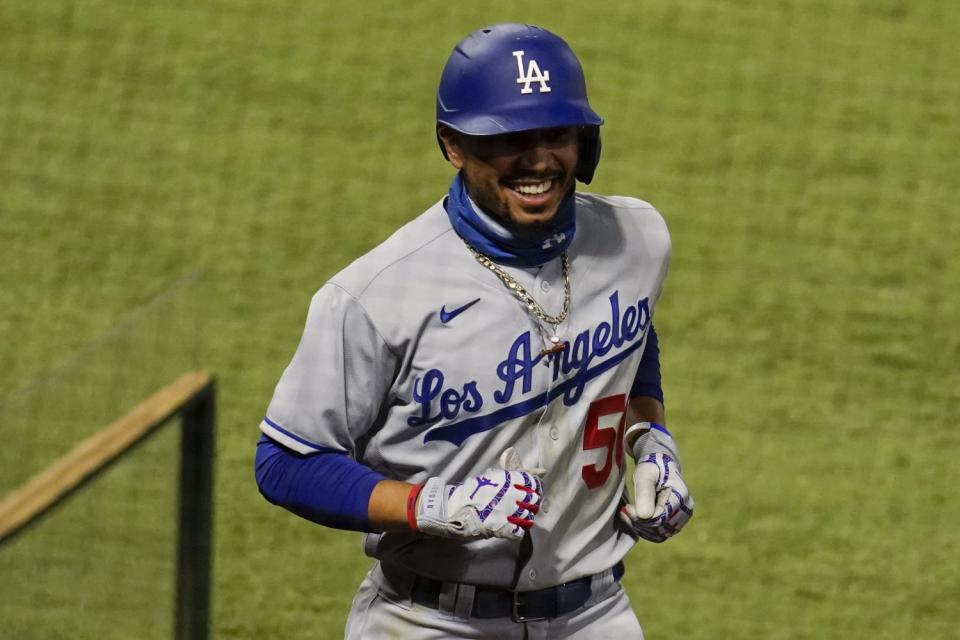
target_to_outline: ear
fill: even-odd
[[[457,140],[457,132],[450,128],[442,124],[437,124],[437,139],[445,158],[459,171],[464,165],[464,155],[462,149]]]

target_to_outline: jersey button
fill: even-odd
[[[547,499],[544,499],[541,503],[540,507],[540,511],[544,513],[549,513],[550,503]]]
[[[543,280],[540,285],[541,290],[545,293],[549,292],[551,288],[551,284],[547,281]]]
[[[528,572],[528,577],[530,581],[534,581],[537,577],[537,573],[535,569],[531,568]]]
[[[551,439],[556,440],[560,439],[559,438],[559,430],[555,427],[551,427],[549,431],[549,435]]]

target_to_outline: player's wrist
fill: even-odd
[[[630,426],[624,433],[624,445],[627,452],[637,461],[645,459],[652,453],[661,453],[669,455],[679,465],[679,458],[674,440],[671,433],[662,425],[651,421],[642,421]]]
[[[630,426],[624,433],[624,442],[625,450],[636,460],[638,458],[636,446],[643,437],[649,434],[652,422],[646,421],[641,421]]]
[[[406,508],[407,522],[411,531],[418,532],[419,528],[417,522],[417,514],[419,506],[419,498],[424,485],[421,483],[412,486],[407,497]]]

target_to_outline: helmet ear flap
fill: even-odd
[[[601,143],[599,126],[584,126],[579,128],[578,139],[578,158],[576,170],[576,179],[585,184],[589,184],[592,180],[600,158],[601,148]]]

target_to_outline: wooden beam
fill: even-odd
[[[57,503],[76,488],[177,413],[196,395],[212,382],[211,375],[201,372],[190,372],[158,391],[135,407],[127,414],[79,443],[69,452],[11,492],[0,503],[0,543]]]

